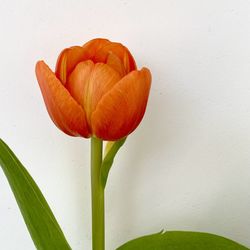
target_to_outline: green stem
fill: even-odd
[[[101,183],[100,173],[102,161],[102,144],[103,146],[102,140],[92,137],[91,140],[91,182],[92,204],[92,250],[105,250],[105,231],[104,208],[105,210],[104,203],[104,189]]]

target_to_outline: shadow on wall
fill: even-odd
[[[123,200],[123,205],[119,207],[119,214],[126,215],[127,223],[123,223],[124,218],[120,216],[116,219],[117,224],[122,232],[131,232],[137,225],[133,224],[137,221],[135,212],[137,205],[135,191],[141,188],[138,185],[138,181],[141,177],[141,173],[145,170],[145,163],[152,162],[152,158],[156,160],[159,155],[168,157],[168,155],[176,152],[186,131],[187,127],[191,127],[192,122],[190,118],[192,115],[192,109],[196,109],[192,106],[192,102],[186,98],[180,97],[178,92],[161,92],[152,86],[150,98],[145,116],[140,126],[130,138],[129,136],[127,143],[130,143],[129,152],[126,162],[126,171],[122,171],[122,180],[130,186],[122,185],[121,193],[125,194],[126,200]],[[157,168],[162,168],[162,164],[158,164],[154,161],[153,166],[157,174]],[[166,167],[171,171],[171,165]]]
[[[134,212],[138,204],[135,192],[140,189],[138,180],[145,169],[145,163],[150,162],[151,158],[157,159],[158,156],[162,156],[168,161],[170,155],[174,153],[174,157],[183,157],[177,153],[182,151],[178,147],[185,147],[188,145],[182,142],[188,133],[193,134],[198,127],[200,135],[205,134],[203,138],[197,139],[202,141],[203,147],[195,145],[195,152],[190,152],[199,156],[197,161],[192,164],[208,168],[211,163],[214,171],[212,175],[216,176],[216,189],[211,190],[211,195],[204,198],[207,204],[201,204],[201,208],[198,215],[194,210],[190,209],[186,212],[181,213],[179,218],[175,216],[171,221],[172,225],[181,225],[181,229],[188,230],[204,231],[221,234],[247,245],[250,244],[246,226],[250,224],[250,211],[249,213],[250,198],[245,193],[248,173],[246,166],[250,161],[248,154],[249,148],[249,141],[246,135],[238,128],[222,120],[208,116],[203,122],[196,117],[201,111],[190,95],[177,92],[174,91],[170,93],[164,92],[162,93],[152,87],[151,96],[145,118],[141,126],[129,140],[130,146],[128,159],[126,162],[126,171],[123,171],[123,179],[129,186],[122,185],[122,191],[126,196],[126,200],[120,208],[120,214],[126,215],[127,224],[116,222],[122,232],[130,232],[137,227],[138,220]],[[206,124],[207,119],[215,122],[215,128],[210,131],[210,124]],[[162,168],[162,164],[156,162],[153,166],[157,174],[157,168]],[[211,160],[206,163],[200,154],[206,154],[206,158]],[[164,221],[168,221],[165,214],[158,215]],[[172,165],[166,165],[170,174]],[[211,180],[207,180],[208,185],[214,182]],[[224,128],[227,123],[229,128]],[[117,218],[119,221],[125,218]],[[221,133],[227,129],[229,131]],[[220,115],[219,111],[216,115]],[[164,227],[163,222],[161,227]]]

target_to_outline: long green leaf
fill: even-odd
[[[205,233],[196,232],[174,231],[171,231],[163,233],[162,232],[155,234],[146,236],[127,242],[116,250],[249,250],[249,249],[235,242],[225,238],[211,234]]]
[[[101,168],[101,181],[103,188],[105,188],[109,172],[111,168],[115,157],[120,148],[122,147],[126,140],[126,137],[117,141],[113,142],[111,147],[108,151],[103,160]]]
[[[0,164],[7,178],[9,183],[17,202],[31,236],[35,245],[38,250],[69,250],[71,249],[69,245],[66,240],[64,235],[43,195],[34,181],[27,171],[8,146],[0,139]]]

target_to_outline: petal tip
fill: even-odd
[[[36,76],[38,77],[41,73],[42,75],[42,73],[45,69],[46,68],[48,67],[46,63],[42,60],[40,60],[36,63],[35,68]]]

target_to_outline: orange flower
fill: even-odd
[[[91,136],[95,136],[104,140],[114,141],[124,137],[131,133],[139,124],[143,117],[146,107],[150,89],[151,81],[151,76],[150,71],[146,68],[137,71],[135,62],[128,49],[120,43],[115,43],[105,39],[94,39],[82,46],[76,46],[63,50],[59,56],[56,67],[55,74],[43,61],[39,61],[36,66],[36,74],[49,115],[58,128],[64,132],[72,136],[81,136],[87,138]]]

